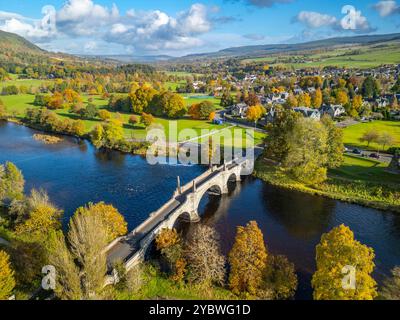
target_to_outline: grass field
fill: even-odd
[[[18,78],[14,75],[11,75],[12,80],[9,80],[0,82],[0,90],[2,90],[2,88],[8,86],[15,85],[19,88],[21,86],[25,86],[29,88],[32,87],[36,88],[43,84],[44,83],[50,83],[50,81],[34,79],[16,79]]]
[[[393,174],[386,171],[385,170],[389,164],[370,159],[362,158],[355,156],[349,155],[345,155],[345,160],[343,164],[340,168],[330,170],[330,174],[334,176],[342,177],[347,179],[362,180],[369,182],[382,183],[389,183],[400,184],[400,175]]]
[[[243,60],[244,63],[253,62],[263,62],[271,64],[280,64],[289,67],[298,68],[334,66],[352,68],[372,68],[384,64],[400,64],[400,47],[399,43],[393,42],[385,45],[377,46],[353,46],[349,48],[339,48],[328,52],[304,55],[300,56],[297,54],[282,54]],[[291,62],[290,60],[300,61],[302,60],[305,62]],[[358,50],[359,51],[355,54],[354,50]]]
[[[387,132],[391,134],[395,138],[395,142],[394,146],[400,147],[400,121],[375,121],[371,122],[354,124],[344,129],[344,141],[345,145],[371,150],[380,150],[381,146],[376,143],[371,143],[368,148],[367,143],[363,143],[358,140],[366,131],[373,129],[380,133]]]
[[[7,107],[8,112],[17,118],[21,118],[25,115],[27,108],[36,108],[33,104],[34,99],[34,95],[24,94],[26,95],[2,96],[1,98]],[[208,121],[185,118],[183,119],[176,120],[176,126],[178,134],[183,130],[184,129],[192,129],[198,137],[206,132],[201,130],[218,131],[228,127],[228,125],[219,125],[213,124]],[[128,114],[120,113],[124,124],[124,132],[126,137],[142,140],[146,138],[147,131],[143,125],[139,124],[133,126],[127,123],[131,114]],[[170,120],[161,118],[155,118],[155,125],[161,126],[165,129],[165,134],[169,137],[171,128],[175,128],[174,120]],[[99,109],[103,109],[107,108],[108,101],[100,98],[100,96],[92,96],[93,102]],[[61,109],[56,111],[59,116],[76,120],[80,118],[77,115],[69,113],[69,109]],[[101,119],[93,119],[91,120],[84,120],[87,132],[91,131],[95,125],[100,123]],[[192,98],[185,99],[188,105],[194,102],[199,102],[205,100],[209,100],[216,104],[219,104],[219,100],[212,97],[208,99],[198,99],[191,97]],[[255,144],[260,143],[264,136],[257,132],[254,137],[255,139]],[[180,136],[178,136],[178,141],[187,141],[189,137],[182,132]],[[83,101],[85,104],[88,100],[89,96],[83,96]],[[245,132],[243,132],[243,141],[245,138]],[[202,142],[206,142],[209,140],[201,141]],[[222,132],[219,136],[223,136]]]

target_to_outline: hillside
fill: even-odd
[[[250,58],[253,57],[260,57],[272,54],[277,54],[294,52],[304,53],[318,49],[328,49],[336,47],[344,47],[352,45],[369,45],[382,43],[392,41],[400,41],[400,33],[395,34],[375,35],[368,35],[349,37],[344,37],[332,38],[303,43],[291,44],[282,44],[262,45],[250,46],[234,47],[221,50],[217,52],[210,53],[189,55],[180,59],[191,60],[215,58],[244,57]]]
[[[48,56],[47,52],[38,47],[22,37],[8,32],[0,31],[0,63],[5,64],[14,64],[23,65],[31,63],[37,63],[39,62]]]

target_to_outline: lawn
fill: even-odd
[[[4,87],[8,86],[15,85],[19,88],[20,86],[33,87],[37,88],[38,87],[44,83],[50,83],[50,81],[34,79],[17,79],[17,76],[15,75],[11,75],[12,80],[9,80],[0,82],[0,90]]]
[[[209,101],[213,103],[216,109],[221,109],[220,102],[221,100],[222,99],[211,96],[209,96],[205,94],[182,94],[182,95],[184,98],[185,102],[188,107],[192,105],[193,104],[199,103],[203,101]]]
[[[340,168],[330,170],[330,174],[334,176],[349,179],[360,180],[377,183],[400,184],[400,175],[393,174],[384,170],[387,168],[388,164],[370,159],[357,157],[352,155],[345,155],[345,160],[343,164]]]
[[[376,67],[385,64],[396,64],[400,63],[400,48],[398,42],[389,42],[384,46],[376,46],[372,45],[368,46],[352,46],[348,48],[339,48],[326,52],[313,54],[311,53],[304,55],[285,53],[277,55],[276,53],[269,56],[251,59],[247,59],[243,60],[244,63],[255,62],[262,62],[272,64],[282,64],[287,67],[302,68],[319,68],[327,66],[333,66],[353,68],[361,68],[363,69]],[[305,62],[290,62],[290,59],[300,59],[307,61]],[[355,54],[354,50],[359,50]]]
[[[2,96],[1,98],[7,107],[9,113],[18,118],[22,118],[28,108],[36,108],[33,104],[34,99],[34,95],[25,94],[25,95]],[[194,120],[187,118],[176,120],[177,133],[179,133],[184,129],[193,129],[195,133],[198,137],[206,132],[201,130],[218,131],[228,127],[228,125],[217,125],[205,120]],[[131,114],[125,113],[120,114],[124,124],[124,132],[126,137],[141,140],[146,139],[147,131],[143,125],[139,124],[133,126],[127,123]],[[174,121],[161,118],[155,118],[155,124],[163,127],[168,138],[171,128],[174,128]],[[91,96],[93,104],[94,104],[100,109],[107,107],[107,100],[103,100],[100,96]],[[56,111],[59,116],[76,120],[80,118],[77,115],[69,113],[69,109],[61,109]],[[94,119],[92,120],[84,120],[87,132],[91,131],[95,125],[100,123],[100,119]],[[210,100],[215,104],[219,104],[219,100],[215,98],[211,97],[207,99],[197,99],[192,97],[185,99],[188,105],[192,103],[193,101],[198,102],[205,100]],[[255,144],[260,143],[263,136],[257,132],[255,135]],[[180,136],[178,134],[178,141],[185,141],[189,138],[182,132]],[[84,96],[83,99],[84,103],[88,102],[89,96]],[[204,138],[199,142],[204,142],[208,141],[208,138]],[[243,140],[245,136],[245,132],[243,132]],[[136,117],[140,120],[140,115]],[[218,134],[222,136],[223,132]],[[113,113],[115,117],[117,113]]]
[[[380,150],[381,146],[376,143],[371,143],[368,148],[367,143],[363,143],[358,140],[366,131],[371,129],[375,130],[379,133],[387,132],[394,136],[395,142],[394,146],[400,147],[400,121],[375,121],[371,122],[354,124],[344,129],[344,141],[345,145],[371,150]]]

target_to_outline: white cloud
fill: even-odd
[[[372,28],[367,18],[362,15],[361,11],[357,10],[351,6],[347,6],[343,13],[345,15],[340,19],[330,15],[317,12],[309,11],[302,11],[296,16],[291,20],[294,22],[298,22],[304,25],[309,29],[328,28],[335,31],[339,32],[343,32],[347,31],[357,33],[369,33],[374,31],[377,29]]]
[[[318,28],[326,26],[331,26],[336,25],[337,21],[336,17],[325,14],[323,14],[316,12],[306,11],[302,11],[295,17],[295,21],[297,21],[306,25],[307,27],[312,28]]]
[[[57,25],[60,31],[66,34],[81,36],[86,36],[96,34],[100,28],[108,25],[119,18],[119,11],[115,4],[111,9],[94,3],[92,0],[68,0],[57,13]]]
[[[162,49],[171,50],[178,50],[196,47],[204,44],[197,36],[208,32],[212,29],[212,24],[208,16],[208,12],[207,7],[201,4],[194,4],[186,11],[178,13],[175,18],[159,10],[147,11],[143,11],[129,10],[125,17],[121,17],[118,23],[113,24],[108,32],[104,36],[107,41],[134,47],[136,49],[148,51],[154,51]]]
[[[290,3],[295,1],[293,0],[230,0],[231,3],[232,2],[237,2],[242,1],[249,5],[255,6],[260,8],[271,7],[275,4],[278,3]],[[225,0],[228,1],[230,1],[229,0]]]
[[[0,21],[3,20],[0,26],[0,30],[17,34],[37,42],[47,41],[52,38],[57,34],[55,19],[56,9],[52,6],[46,6],[42,8],[43,18],[39,20],[35,20],[26,18],[20,15],[8,13],[1,12],[1,16]]]
[[[144,53],[160,50],[168,51],[189,49],[201,46],[205,43],[200,37],[213,29],[214,25],[222,23],[215,18],[220,10],[215,6],[208,7],[199,3],[192,4],[187,10],[171,15],[159,10],[150,10],[140,11],[131,9],[122,14],[115,4],[111,7],[101,5],[92,0],[66,0],[57,12],[53,6],[45,6],[42,11],[43,19],[30,19],[14,13],[0,11],[0,29],[18,34],[36,42],[46,43],[46,46],[53,49],[63,43],[62,47],[67,49],[67,42],[80,43],[79,50],[86,51],[102,50],[107,43],[112,47],[125,47],[136,52]]]
[[[386,17],[395,14],[400,14],[400,5],[398,5],[396,1],[390,1],[392,0],[388,1],[380,1],[372,7],[379,13],[379,15],[382,17]]]
[[[0,11],[0,21],[3,21],[8,20],[13,18],[18,19],[23,19],[23,16],[20,15],[15,13],[3,11]]]

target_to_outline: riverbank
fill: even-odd
[[[319,185],[313,186],[306,185],[291,178],[285,170],[275,166],[261,157],[255,164],[255,168],[254,175],[258,178],[272,185],[283,188],[303,192],[309,194],[322,196],[338,200],[361,205],[363,206],[400,213],[400,186],[393,184],[381,184],[374,182],[370,182],[357,179],[348,179],[333,173],[329,173],[328,180]]]
[[[0,120],[1,121],[9,122],[18,125],[24,126],[44,133],[61,136],[69,137],[77,139],[82,139],[87,141],[93,144],[89,134],[85,134],[81,136],[77,136],[66,132],[60,132],[52,130],[49,130],[40,126],[25,122],[18,119],[13,118],[9,118],[4,120]],[[148,148],[148,143],[139,141],[138,142],[134,141],[123,140],[120,145],[116,145],[112,148],[108,148],[106,149],[118,151],[127,154],[137,155],[141,155],[145,156]]]

